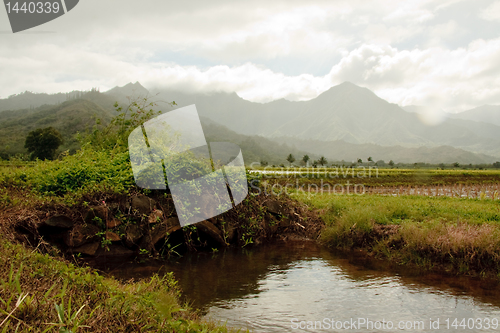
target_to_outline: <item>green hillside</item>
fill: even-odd
[[[250,165],[254,162],[259,162],[264,161],[271,165],[288,165],[286,158],[290,153],[294,155],[297,160],[301,159],[306,153],[313,159],[317,159],[319,156],[298,149],[285,143],[278,143],[260,136],[250,136],[239,134],[230,130],[226,127],[215,123],[205,118],[202,118],[202,125],[208,142],[231,142],[236,144],[241,148],[244,159],[246,165]]]
[[[74,152],[78,147],[78,143],[75,137],[76,132],[83,132],[94,124],[97,116],[105,121],[111,119],[111,111],[103,108],[93,102],[81,99],[64,102],[58,105],[43,106],[32,110],[27,109],[12,111],[4,111],[0,113],[0,155],[4,158],[13,155],[26,153],[24,146],[25,139],[29,132],[39,128],[52,127],[56,129],[62,134],[64,141],[63,145],[60,147],[60,151],[70,150],[70,152]]]
[[[68,150],[73,154],[79,147],[79,143],[76,138],[76,134],[85,132],[94,126],[97,118],[101,119],[103,124],[107,124],[113,116],[117,114],[113,107],[114,99],[121,100],[123,105],[126,100],[125,95],[121,96],[93,92],[85,94],[79,99],[70,100],[56,105],[46,105],[31,109],[24,109],[12,111],[0,111],[0,157],[6,159],[14,155],[23,154],[27,155],[24,143],[29,132],[39,128],[52,127],[59,131],[63,136],[64,144],[59,148],[59,152]],[[204,118],[202,122],[206,137],[208,142],[231,142],[240,146],[246,163],[266,161],[270,164],[286,164],[286,157],[290,152],[298,158],[307,153],[283,144],[280,144],[258,136],[249,136],[236,133],[223,126],[219,125],[208,119]]]

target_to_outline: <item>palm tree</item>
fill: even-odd
[[[318,163],[322,166],[326,165],[327,163],[327,161],[325,157],[323,156],[322,155],[318,161]]]
[[[295,160],[295,157],[290,153],[286,159],[290,164],[290,167]]]
[[[311,158],[307,155],[304,155],[302,159],[302,160],[305,164],[306,166],[307,164],[307,163],[310,159]]]

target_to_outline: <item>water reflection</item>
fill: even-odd
[[[392,267],[390,263],[364,257],[355,253],[339,254],[318,246],[312,242],[290,242],[259,247],[250,251],[240,250],[230,250],[214,254],[194,254],[170,263],[160,269],[159,263],[148,266],[133,265],[113,270],[112,274],[125,278],[145,276],[154,271],[173,271],[188,299],[192,300],[192,304],[206,313],[207,317],[228,322],[230,326],[247,327],[257,332],[275,332],[292,331],[293,324],[310,321],[365,319],[369,321],[391,321],[395,325],[401,321],[413,323],[422,322],[424,326],[418,329],[405,329],[409,331],[435,332],[452,330],[456,332],[485,331],[477,329],[446,327],[446,318],[460,318],[487,319],[500,318],[500,288],[496,281],[484,280],[422,272],[401,267]],[[348,330],[352,332],[385,331],[391,332],[399,329],[359,329]],[[430,321],[439,319],[440,323],[433,330],[430,326]],[[305,329],[304,331],[316,332],[320,329]]]

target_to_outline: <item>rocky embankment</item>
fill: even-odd
[[[306,206],[286,197],[249,195],[242,203],[231,210],[219,216],[182,228],[179,223],[171,196],[163,193],[146,195],[137,193],[133,195],[109,198],[73,207],[40,207],[17,213],[13,210],[9,220],[17,239],[33,247],[55,246],[66,255],[79,257],[104,258],[117,257],[125,259],[141,255],[165,257],[174,253],[181,253],[192,250],[210,250],[231,246],[249,246],[278,239],[316,239],[324,225],[320,217]]]

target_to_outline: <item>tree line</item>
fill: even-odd
[[[52,160],[56,157],[56,153],[61,144],[63,144],[63,139],[61,133],[52,127],[40,128],[30,132],[26,138],[24,147],[28,151],[30,160],[34,160],[38,159],[43,160]],[[435,168],[444,169],[451,168],[474,169],[500,168],[500,161],[490,164],[468,164],[463,165],[457,162],[449,164],[439,163],[441,164],[417,163],[395,163],[392,159],[387,163],[382,160],[374,161],[370,155],[365,161],[370,165],[383,167],[386,166],[392,167],[417,168]],[[298,161],[305,166],[309,166],[310,161],[312,167],[324,166],[328,166],[328,160],[323,156],[316,160],[311,161],[311,158],[306,154]],[[291,152],[286,158],[291,167],[297,160]],[[358,165],[364,163],[362,159],[358,157],[357,162]],[[261,161],[262,166],[268,165],[266,161]],[[351,162],[351,165],[356,164],[356,162]],[[118,117],[122,122],[125,120]],[[338,164],[334,162],[332,165]]]

